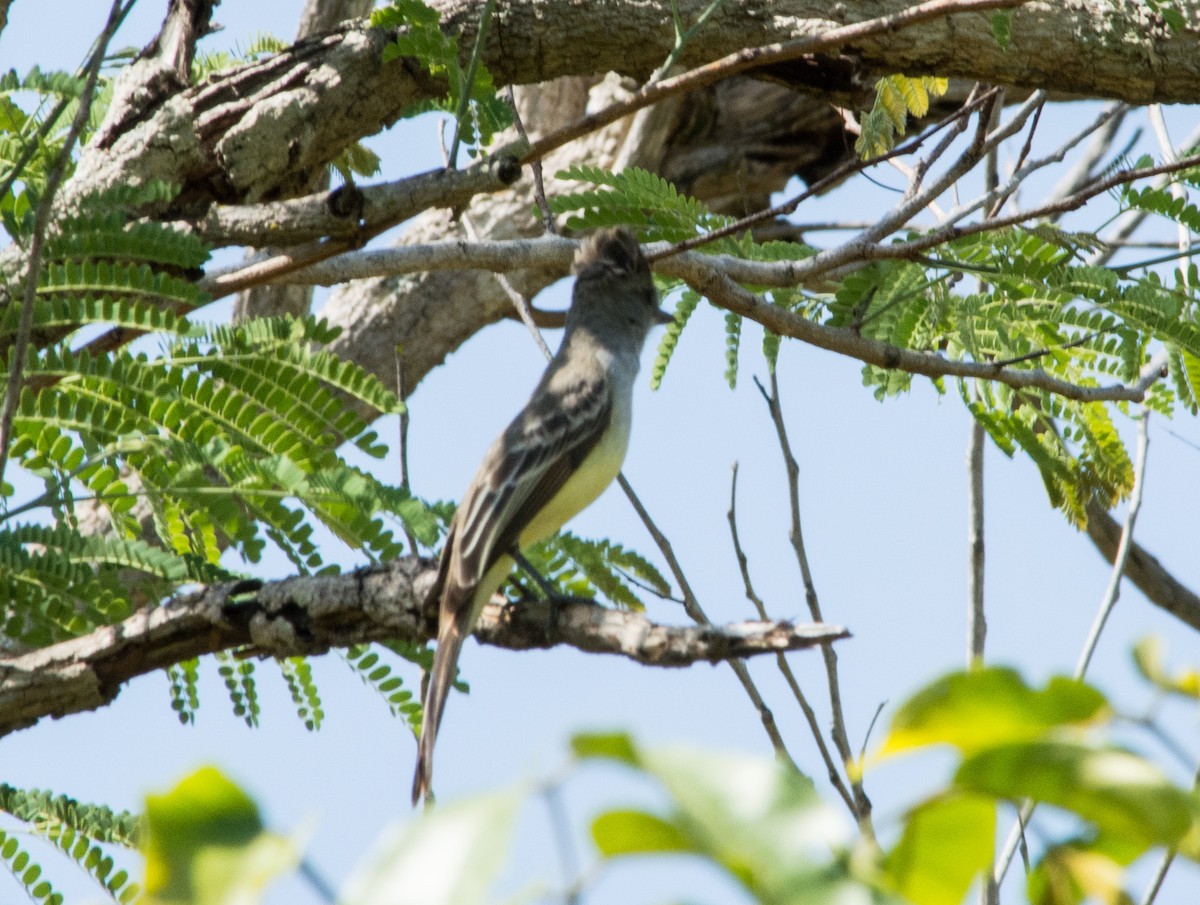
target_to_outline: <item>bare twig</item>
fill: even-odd
[[[1087,185],[1093,178],[1093,173],[1108,154],[1115,138],[1129,110],[1128,105],[1121,102],[1115,102],[1109,105],[1113,113],[1093,135],[1091,140],[1081,156],[1061,178],[1049,195],[1050,199],[1066,197],[1074,194]]]
[[[1088,263],[1094,265],[1107,263],[1113,255],[1120,242],[1130,237],[1141,225],[1150,213],[1147,209],[1129,210],[1115,221],[1116,230],[1104,239],[1108,247],[1098,251],[1089,259]],[[1200,144],[1200,126],[1197,126],[1182,142],[1181,147],[1193,148]],[[1153,188],[1160,189],[1169,182],[1169,173],[1161,176],[1151,184]]]
[[[1131,545],[1134,528],[1142,500],[1148,445],[1148,430],[1149,410],[1144,410],[1139,418],[1138,442],[1134,466],[1134,482],[1129,501],[1125,522],[1109,582],[1080,655],[1074,674],[1076,679],[1083,679],[1106,622],[1119,597],[1120,585]],[[996,883],[1001,882],[1023,837],[1024,829],[1036,805],[1030,800],[1021,805],[1018,822],[1014,825],[992,873]]]
[[[1033,140],[1046,102],[1044,97],[1036,108],[1024,143],[1013,168],[1015,173],[1021,170],[1031,150]],[[988,218],[992,218],[997,215],[1019,185],[1015,180],[1006,190],[1000,193],[993,203],[987,214]],[[994,192],[999,186],[999,174],[995,162],[989,168],[987,183],[989,192]],[[995,161],[995,150],[988,159]]]
[[[844,162],[827,175],[816,181],[795,196],[780,204],[754,213],[697,237],[679,242],[667,248],[646,253],[651,262],[702,246],[718,239],[742,233],[756,225],[790,215],[806,200],[819,194],[838,184],[852,174],[864,171],[870,167],[914,151],[937,132],[948,128],[947,135],[932,154],[939,156],[964,129],[966,118],[978,108],[986,104],[999,93],[999,89],[993,89],[978,96],[969,96],[962,106],[922,133],[884,153],[866,160],[855,158]],[[878,221],[862,225],[864,230],[874,228]]]
[[[1141,901],[1140,905],[1152,905],[1162,887],[1163,882],[1178,853],[1178,848],[1171,848],[1164,852],[1160,861]],[[1192,787],[1194,793],[1200,786],[1200,770],[1194,774]]]
[[[572,905],[579,901],[582,890],[578,885],[579,873],[579,860],[574,846],[572,827],[567,815],[560,784],[556,782],[546,785],[541,792],[550,820],[563,876],[563,887],[566,892],[563,905]]]
[[[1149,108],[1148,114],[1164,160],[1168,162],[1173,162],[1178,158],[1170,139],[1161,105],[1153,104]],[[1189,227],[1183,222],[1176,224],[1178,252],[1183,256],[1189,255],[1191,247],[1191,232]],[[1171,184],[1171,191],[1173,198],[1181,204],[1185,203],[1187,199],[1187,191],[1182,184],[1176,182]]]
[[[399,418],[398,452],[399,460],[401,489],[406,492],[410,492],[410,481],[408,465],[408,433],[410,416],[407,401],[407,390],[403,367],[403,351],[398,345],[395,350],[397,395],[401,403]],[[404,521],[404,533],[409,546],[410,553],[415,556],[419,554],[416,537],[407,521]]]
[[[984,590],[985,547],[984,538],[984,459],[985,432],[980,421],[973,419],[970,426],[967,455],[968,485],[968,549],[969,553],[968,584],[968,666],[981,664],[984,658],[987,629]]]
[[[63,181],[70,158],[78,138],[88,121],[100,71],[110,41],[133,4],[133,0],[123,6],[121,0],[113,0],[105,27],[96,41],[92,54],[85,67],[86,79],[78,108],[46,181],[35,215],[32,234],[27,254],[21,309],[15,341],[9,356],[9,372],[0,424],[0,484],[3,480],[7,465],[13,420],[23,384],[23,374],[33,327],[33,311],[40,272],[42,251],[54,206],[55,197]]]
[[[674,577],[683,597],[685,613],[700,626],[712,626],[694,593],[669,540],[657,526],[624,475],[619,473],[617,481],[658,547]],[[752,679],[744,662],[730,658],[729,663],[758,713],[761,721],[779,760],[798,773],[799,768],[791,756],[779,731],[772,712],[765,702]]]
[[[496,276],[500,286],[512,303],[518,315],[529,331],[532,337],[547,361],[552,358],[552,353],[534,319],[529,302],[511,283],[503,273],[496,272]],[[469,218],[464,214],[461,218],[463,226],[471,240],[477,242],[479,238]]]
[[[786,658],[781,654],[777,659],[777,665],[802,711],[826,768],[827,775],[831,784],[842,798],[852,815],[856,813],[854,801],[842,778],[841,773],[829,750],[814,710],[800,686]],[[761,619],[767,619],[765,604],[754,590],[749,571],[748,560],[740,541],[737,524],[736,508],[738,467],[735,461],[732,470],[730,497],[730,507],[727,515],[735,554],[742,577],[746,595]]]
[[[782,412],[777,372],[772,371],[770,378],[770,391],[769,395],[756,378],[755,382],[766,401],[774,425],[785,466],[791,516],[791,525],[789,535],[801,574],[806,603],[810,612],[819,622],[821,610],[802,535],[799,498],[799,466],[792,452]],[[822,653],[826,670],[832,720],[831,733],[835,748],[845,764],[854,763],[854,753],[849,741],[842,704],[836,654],[832,647],[824,647]],[[865,839],[874,840],[875,835],[871,817],[871,803],[865,792],[860,771],[851,772],[850,783],[855,818]]]
[[[1149,409],[1141,414],[1139,421],[1138,442],[1134,470],[1134,483],[1129,502],[1124,528],[1104,598],[1098,610],[1076,667],[1075,676],[1081,679],[1085,674],[1107,620],[1119,597],[1121,580],[1122,580],[1133,534],[1133,530],[1142,500],[1146,454],[1148,446],[1148,433]]]
[[[552,235],[558,232],[556,224],[546,196],[543,166],[540,158],[530,162],[533,179],[533,188],[535,200],[542,218],[544,233]],[[524,142],[528,143],[529,139],[517,105],[514,86],[510,85],[506,88],[507,99],[512,110],[514,125],[519,135]]]
[[[457,154],[461,144],[463,123],[468,115],[470,104],[474,90],[474,86],[482,51],[490,24],[496,0],[485,0],[476,32],[473,48],[463,80],[463,94],[456,114],[454,138],[449,152],[447,165],[449,169],[456,169]]]

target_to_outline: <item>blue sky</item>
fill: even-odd
[[[862,385],[858,363],[793,343],[784,347],[779,371],[788,426],[799,463],[805,535],[826,618],[852,628],[854,638],[838,645],[850,738],[857,747],[880,703],[896,704],[926,681],[966,661],[966,444],[969,420],[953,391],[942,398],[920,380],[909,395],[880,404]],[[322,731],[309,734],[294,716],[286,690],[268,663],[258,668],[264,718],[253,732],[231,715],[213,663],[205,663],[198,725],[181,728],[170,709],[164,676],[137,679],[105,710],[44,724],[0,740],[0,780],[130,809],[200,764],[217,763],[261,801],[272,824],[285,832],[313,819],[312,860],[336,885],[389,822],[409,820],[408,791],[415,746],[411,735],[334,655],[313,664],[328,716]],[[635,404],[635,428],[625,472],[672,543],[713,621],[750,618],[726,525],[731,463],[740,462],[739,525],[757,587],[773,615],[787,619],[804,614],[803,595],[787,536],[786,486],[771,423],[750,376],[765,376],[756,326],[746,324],[740,385],[732,392],[723,382],[723,314],[704,306],[685,335],[660,391],[648,390],[648,350]],[[568,650],[517,654],[468,644],[461,663],[473,693],[451,697],[438,747],[437,790],[443,801],[562,770],[570,733],[589,728],[624,728],[647,744],[683,743],[770,756],[770,744],[731,671],[723,666],[664,671]],[[1019,667],[1032,682],[1072,669],[1108,579],[1108,568],[1084,536],[1050,508],[1033,465],[986,452],[988,658]],[[429,498],[458,498],[491,439],[523,403],[542,368],[541,356],[522,326],[506,323],[483,331],[423,382],[412,400],[410,462],[415,490]],[[1148,479],[1137,538],[1193,588],[1200,587],[1196,532],[1200,427],[1186,419],[1152,422]],[[1134,676],[1128,649],[1137,638],[1154,633],[1168,639],[1173,664],[1200,663],[1200,638],[1126,587],[1093,664],[1092,677],[1124,710],[1140,714],[1152,698]],[[5,67],[74,67],[101,24],[107,4],[15,3],[0,48]],[[589,900],[743,902],[731,883],[691,861],[665,860],[616,867],[601,878]],[[935,755],[885,765],[867,781],[884,832],[921,793],[946,778],[949,760]],[[578,831],[600,807],[653,802],[656,793],[612,769],[591,768],[567,780],[564,801]],[[524,823],[502,892],[561,883],[546,810],[535,800]],[[225,2],[216,17],[227,29],[204,42],[209,50],[244,44],[259,30],[290,38],[301,2]],[[436,132],[427,121],[395,128],[369,143],[382,155],[387,179],[437,165]],[[774,666],[765,659],[750,665],[798,763],[820,778],[817,752]],[[611,491],[570,525],[579,535],[613,538],[650,555],[654,545],[619,492]],[[894,196],[866,184],[805,206],[802,219],[823,221],[854,207],[867,219]],[[165,4],[142,3],[115,44],[140,46],[153,35]],[[1179,864],[1158,900],[1163,905],[1191,903],[1200,870]],[[789,657],[811,698],[824,701],[823,667],[814,653]],[[1160,716],[1199,755],[1195,712],[1168,704]],[[1058,111],[1047,129],[1063,129],[1092,115],[1087,107]],[[687,620],[672,604],[650,603],[650,616],[667,623]],[[317,901],[303,885],[290,884],[271,901]],[[1190,127],[1191,110],[1176,110],[1169,117],[1178,138]],[[562,284],[537,301],[546,308],[566,303]],[[1182,783],[1190,773],[1148,746]],[[43,859],[57,883],[75,869]],[[394,455],[375,467],[386,478],[399,474]],[[285,561],[267,562],[263,575],[287,575]],[[95,899],[84,880],[64,890]],[[383,421],[380,436],[395,437],[395,421]],[[21,895],[0,876],[6,898]],[[898,177],[884,169],[878,178],[896,185]],[[206,314],[227,317],[226,305]]]

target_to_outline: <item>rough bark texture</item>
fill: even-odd
[[[257,316],[304,315],[311,308],[312,288],[303,286],[264,285],[241,294],[236,301],[233,315],[235,321]],[[370,11],[373,0],[308,0],[297,28],[296,39],[301,40],[330,31],[345,20],[365,17]],[[329,173],[323,169],[304,185],[305,194],[329,188]]]
[[[241,647],[262,656],[320,655],[332,648],[388,639],[423,642],[436,633],[436,606],[426,610],[424,599],[435,572],[430,562],[408,558],[341,576],[287,579],[258,587],[247,583],[215,586],[156,608],[144,610],[121,623],[78,638],[21,655],[0,658],[0,736],[36,723],[40,719],[96,709],[111,702],[129,679],[204,654]],[[649,666],[671,667],[808,648],[849,636],[842,627],[784,622],[748,622],[719,627],[673,627],[654,624],[641,614],[608,609],[586,603],[563,603],[553,635],[546,632],[551,610],[545,602],[518,606],[488,605],[474,635],[485,644],[521,650],[566,644],[588,652],[622,655]]]
[[[574,163],[636,165],[658,172],[717,210],[740,215],[764,205],[793,175],[811,183],[846,157],[853,143],[834,104],[864,107],[874,78],[885,73],[929,73],[1072,96],[1109,97],[1133,102],[1200,102],[1200,9],[1182,9],[1191,27],[1175,34],[1140,0],[1038,0],[1014,12],[1012,47],[1002,51],[993,40],[987,15],[960,16],[842,47],[838,52],[771,68],[669,101],[555,152],[545,163],[547,175]],[[442,95],[445,87],[412,61],[380,62],[389,36],[343,18],[364,12],[366,0],[310,0],[297,44],[280,54],[188,87],[185,76],[195,38],[208,27],[209,4],[203,0],[173,0],[162,35],[123,77],[106,123],[84,153],[64,199],[110,185],[166,181],[185,187],[167,216],[204,225],[240,206],[294,199],[320,187],[328,163],[349,144],[391,125],[412,102]],[[130,676],[209,651],[247,643],[273,654],[313,652],[374,637],[427,637],[429,625],[413,594],[421,569],[409,560],[378,571],[328,580],[333,596],[318,595],[316,582],[281,583],[231,605],[219,589],[74,642],[0,662],[0,733],[48,716],[103,705]],[[577,3],[557,0],[500,3],[483,56],[498,84],[516,84],[521,115],[531,135],[544,134],[627,92],[662,63],[674,42],[669,5],[647,0]],[[401,344],[408,391],[463,341],[512,310],[494,275],[478,272],[439,272],[355,283],[337,291],[320,314],[345,329],[335,350],[395,384],[395,346]],[[911,0],[846,3],[750,0],[727,5],[689,44],[681,65],[694,66],[744,48],[802,37],[911,6]],[[461,218],[440,209],[422,212],[408,226],[403,243],[477,235],[498,240],[539,234],[528,174],[514,189],[468,203]],[[1200,628],[1200,604],[1148,555],[1134,554],[1129,573],[1155,601]],[[606,637],[628,638],[633,617],[581,606],[568,613],[562,628],[565,642],[591,651]],[[517,616],[496,607],[480,630],[485,641],[513,646],[543,646],[545,613],[532,606]],[[677,643],[702,658],[752,652],[714,653],[716,641],[638,625],[661,664]],[[256,292],[238,310],[255,313],[305,310],[309,293],[289,288]],[[439,0],[444,20],[470,47],[480,10],[479,0]],[[512,275],[515,288],[530,296],[564,274],[558,270]],[[683,21],[695,21],[709,0],[679,0]],[[1098,512],[1092,537],[1102,551],[1112,540]],[[338,233],[327,219],[314,235]],[[230,233],[222,242],[255,240]],[[772,640],[760,649],[785,650]]]
[[[215,76],[203,85],[168,92],[113,122],[82,160],[76,184],[94,186],[157,178],[185,185],[185,202],[248,201],[286,197],[301,191],[346,144],[387,127],[412,102],[441,95],[445,86],[408,60],[379,63],[388,36],[357,21],[301,41],[275,57]],[[1170,32],[1142,2],[1081,2],[1030,2],[1014,14],[1012,47],[1003,51],[992,38],[987,15],[965,15],[884,35],[826,57],[764,73],[802,88],[845,93],[858,91],[880,72],[933,73],[1025,88],[1050,87],[1060,93],[1124,99],[1135,103],[1195,101],[1200,95],[1200,31]],[[668,6],[634,0],[596,4],[569,4],[554,0],[499,5],[483,57],[499,84],[528,84],[613,71],[641,80],[670,53],[673,37]],[[908,7],[907,0],[853,3],[853,18],[842,3],[759,0],[726,6],[688,45],[682,63],[693,66],[741,49],[815,34],[845,21],[865,19]],[[479,10],[475,0],[437,3],[449,28],[462,31],[464,48],[470,46]],[[707,0],[680,2],[683,21],[695,21]],[[1200,24],[1200,10],[1184,13]]]

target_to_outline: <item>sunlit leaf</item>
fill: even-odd
[[[674,824],[655,815],[641,811],[631,810],[614,810],[599,815],[592,823],[592,836],[600,852],[608,858],[617,855],[638,853],[691,851],[691,847],[683,834]]]
[[[895,889],[915,905],[958,905],[980,872],[990,869],[994,852],[996,808],[992,799],[973,795],[950,793],[925,802],[914,809],[906,816],[902,838],[886,857],[885,870]]]
[[[1013,801],[1028,798],[1067,809],[1095,825],[1102,833],[1147,847],[1158,844],[1172,845],[1180,841],[1192,825],[1195,803],[1190,794],[1174,786],[1154,764],[1130,752],[1111,747],[1100,748],[1064,741],[1037,741],[1000,745],[965,758],[954,778],[960,788]]]
[[[915,747],[946,742],[969,754],[1005,742],[1037,738],[1054,727],[1088,725],[1106,718],[1109,712],[1104,696],[1093,688],[1071,679],[1055,677],[1041,690],[1031,689],[1015,670],[994,667],[950,674],[937,680],[911,697],[896,713],[881,753],[886,756]]]
[[[298,862],[298,852],[290,841],[265,831],[255,802],[216,769],[207,766],[190,775],[166,794],[147,796],[146,808],[147,827],[145,889],[147,902],[211,905],[258,902],[264,887]]]
[[[1165,645],[1161,638],[1154,636],[1148,636],[1137,643],[1133,650],[1134,661],[1143,676],[1161,690],[1192,698],[1200,698],[1200,672],[1194,669],[1185,670],[1173,675],[1168,674],[1165,663]]]

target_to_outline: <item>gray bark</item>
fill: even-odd
[[[216,76],[205,84],[169,92],[141,119],[120,130],[108,129],[81,162],[76,184],[94,187],[156,178],[185,185],[184,200],[199,206],[215,200],[246,202],[297,194],[344,146],[391,124],[411,102],[441,96],[445,86],[408,60],[379,63],[388,36],[356,21],[304,40],[275,57]],[[1030,2],[1014,13],[1012,47],[1002,50],[991,36],[988,15],[970,14],[886,34],[827,56],[761,73],[800,89],[852,97],[880,73],[932,73],[1024,88],[1048,87],[1062,94],[1123,99],[1135,103],[1196,101],[1200,96],[1200,29],[1171,34],[1144,3],[1101,0],[1066,3]],[[600,4],[567,4],[557,0],[502,5],[490,31],[483,59],[499,84],[529,85],[569,76],[590,76],[609,71],[644,80],[671,51],[672,30],[668,6],[622,0]],[[848,19],[846,5],[796,0],[758,0],[728,5],[687,45],[683,65],[698,65],[741,49],[817,34]],[[462,32],[462,47],[470,47],[479,10],[477,0],[441,0],[445,26]],[[854,3],[854,19],[864,19],[909,7],[907,0]],[[684,21],[695,21],[707,0],[684,0],[679,4]],[[1200,10],[1185,9],[1193,25],[1200,25]]]
[[[436,607],[427,611],[423,601],[435,571],[428,562],[409,558],[339,576],[290,578],[254,588],[245,583],[214,586],[179,598],[167,606],[144,610],[121,623],[35,651],[0,658],[0,736],[33,725],[41,719],[96,709],[114,701],[124,684],[132,678],[208,653],[236,648],[263,656],[280,657],[326,653],[330,648],[393,639],[422,642],[436,632]],[[551,605],[541,601],[514,607],[487,605],[474,635],[483,643],[518,650],[569,645],[588,652],[616,654],[646,665],[672,667],[809,648],[848,637],[840,626],[761,621],[722,626],[674,627],[653,623],[642,614],[581,603],[563,603],[552,638],[547,631]]]

